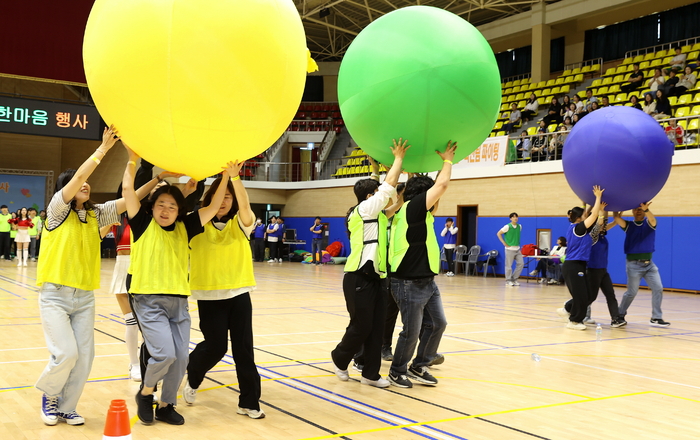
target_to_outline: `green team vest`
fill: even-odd
[[[31,237],[37,237],[38,227],[40,223],[40,219],[38,217],[34,217],[36,218],[31,219],[34,226],[32,228],[28,228],[28,235]]]
[[[510,222],[508,225],[509,229],[504,235],[504,240],[507,246],[520,246],[521,225],[517,224],[514,228]]]
[[[189,258],[190,252],[186,228],[182,222],[176,221],[174,231],[168,231],[160,227],[152,218],[147,228],[136,242],[133,241],[133,231],[131,235],[131,255],[128,273],[132,275],[130,294],[170,294],[190,296],[190,289],[188,279]]]
[[[7,215],[0,214],[0,232],[11,232],[11,224],[7,222],[12,218],[12,215],[8,213]]]
[[[391,231],[389,263],[393,270],[398,269],[402,261],[408,250],[410,244],[407,240],[406,236],[409,225],[406,219],[406,213],[409,202],[405,203],[401,209],[396,213],[392,221]],[[440,256],[440,250],[434,228],[434,218],[429,210],[425,219],[425,226],[427,230],[427,238],[425,244],[427,248],[430,269],[434,274],[439,274]],[[423,243],[413,243],[417,245]]]
[[[345,272],[353,272],[358,270],[364,254],[366,245],[370,244],[377,243],[377,255],[371,257],[370,259],[377,263],[380,272],[379,274],[381,278],[386,278],[387,246],[388,241],[386,232],[388,221],[386,216],[382,211],[379,215],[377,219],[363,220],[358,211],[359,204],[351,213],[348,219],[348,228],[350,232],[350,242],[351,252],[346,262],[345,268]],[[364,226],[369,223],[378,223],[378,231],[377,238],[366,241],[364,241]]]

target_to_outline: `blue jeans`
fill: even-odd
[[[624,294],[620,303],[619,310],[620,315],[624,316],[627,312],[628,308],[637,294],[642,277],[646,281],[652,292],[652,319],[662,319],[662,312],[661,307],[663,292],[663,287],[660,275],[657,266],[651,261],[646,264],[639,261],[631,261],[626,261],[627,285],[627,290]]]
[[[313,238],[312,241],[312,261],[315,262],[317,261],[317,252],[318,254],[318,262],[322,262],[322,238]]]
[[[406,374],[408,364],[418,344],[418,348],[416,356],[412,363],[413,367],[427,366],[437,354],[439,344],[447,324],[439,290],[432,277],[412,280],[391,278],[391,292],[399,307],[403,328],[399,335],[390,372],[395,376]]]
[[[51,283],[44,283],[39,290],[39,310],[50,359],[35,386],[49,396],[59,396],[58,411],[66,413],[75,410],[89,376],[95,354],[94,338],[95,301],[93,292]]]

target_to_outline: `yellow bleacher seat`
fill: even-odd
[[[518,93],[515,97],[514,101],[522,100],[522,99],[526,98],[526,97],[525,93]]]
[[[675,116],[679,118],[684,117],[689,115],[690,111],[690,107],[686,107],[688,106],[684,107],[681,107],[676,110],[675,115]]]
[[[689,124],[687,130],[691,131],[698,130],[699,128],[700,119],[696,118],[695,119],[691,119]]]
[[[519,91],[521,90],[520,86],[514,86],[512,92],[513,93],[521,92]]]
[[[555,85],[559,85],[564,83],[564,77],[558,77],[555,81]]]
[[[696,43],[692,46],[691,50],[693,51],[698,50],[700,50],[700,43]]]
[[[543,98],[541,97],[537,99],[538,105],[538,106],[542,106],[547,101]]]
[[[613,94],[611,93],[616,93],[620,92],[620,88],[619,84],[615,84],[609,87],[608,93]]]
[[[683,46],[682,45],[681,52],[683,53],[687,53],[691,51],[691,47],[693,46],[687,45]]]
[[[613,77],[611,76],[610,76],[603,78],[601,85],[608,85],[612,83],[613,81]]]
[[[691,101],[692,103],[692,95],[688,94],[683,94],[685,95],[682,95],[678,98],[677,105],[685,105],[690,103]]]
[[[497,132],[496,136],[505,136],[506,134],[506,132],[504,131],[500,131],[498,132]]]
[[[650,52],[644,55],[644,61],[646,61],[651,60],[655,58],[655,53],[651,52]]]
[[[581,73],[585,73],[589,71],[590,69],[587,68],[590,66],[585,66],[582,68],[577,68],[573,69],[571,73],[575,75],[577,75]]]
[[[644,55],[638,55],[634,57],[632,62],[634,63],[638,63],[644,60]]]
[[[627,58],[625,58],[621,64],[624,65],[625,65],[629,64],[633,62],[633,58],[631,57]]]
[[[584,81],[584,75],[580,73],[574,76],[574,78],[573,82],[578,83],[580,83]]]
[[[649,67],[653,68],[653,67],[661,65],[661,59],[655,59],[653,60],[652,60]]]
[[[503,125],[503,122],[501,121],[497,121],[494,127],[494,131],[497,131],[501,129]]]
[[[549,96],[543,96],[542,100],[543,99],[544,100],[543,103],[540,103],[540,106],[544,104],[545,105],[549,105],[551,101],[553,96],[551,95],[547,95]],[[538,101],[539,103],[539,100]]]
[[[586,93],[586,91],[584,90],[577,92],[578,96],[582,99],[585,99]]]
[[[677,103],[677,98],[676,96],[672,96],[668,98],[671,106],[675,106]]]
[[[551,92],[553,95],[557,95],[557,94],[561,93],[560,87],[554,87],[551,91]]]
[[[613,77],[612,83],[620,83],[625,82],[625,76],[623,75],[617,75]]]
[[[595,95],[604,95],[609,92],[607,86],[604,86],[595,91]]]
[[[568,94],[570,91],[570,87],[569,85],[565,85],[561,87],[560,92],[560,93],[564,94]]]
[[[550,133],[555,132],[557,128],[557,124],[551,124],[547,127],[547,131]]]
[[[543,96],[542,95],[542,91],[540,90],[536,90],[532,93],[537,97]]]
[[[534,126],[533,127],[529,127],[527,130],[527,134],[531,136],[536,134],[537,132],[538,127]]]
[[[549,88],[545,88],[542,92],[542,96],[552,95],[551,94],[551,89]]]
[[[503,93],[504,95],[508,95],[512,93],[513,92],[513,88],[512,87],[508,87],[510,88],[505,89]]]
[[[617,70],[613,67],[614,68],[608,68],[605,73],[604,76],[610,76],[615,74],[615,70]]]
[[[693,106],[691,111],[690,115],[696,116],[700,115],[700,105],[695,105],[697,106]]]
[[[650,61],[644,61],[639,64],[640,70],[644,70],[650,67]]]
[[[501,98],[501,102],[503,103],[507,102],[507,98],[506,96],[502,96]]]
[[[663,58],[667,55],[667,51],[666,50],[662,50],[655,53],[655,58]]]
[[[671,56],[667,56],[662,59],[662,64],[665,65],[669,64],[673,57]]]
[[[522,100],[517,103],[517,106],[519,109],[523,109],[527,103],[527,100]]]
[[[550,87],[554,85],[555,84],[555,80],[551,79],[547,81],[545,86],[548,87]]]
[[[521,80],[521,84],[529,84],[531,79],[532,78],[525,78]]]
[[[627,72],[627,67],[629,66],[620,66],[615,70],[615,74],[618,74]]]
[[[370,172],[369,167],[370,166],[365,165],[363,167],[362,165],[361,172],[362,174],[366,174]]]
[[[589,87],[587,88],[592,88],[599,87],[602,83],[603,80],[599,78],[594,80],[593,81]]]
[[[573,72],[569,69],[565,70],[564,69],[564,73],[563,71],[562,76],[567,76],[571,74]]]
[[[677,125],[681,126],[684,130],[687,129],[687,120],[683,119],[685,120],[679,120],[677,123]]]
[[[541,81],[539,82],[538,82],[536,87],[539,88],[544,88],[547,83],[546,81]]]
[[[507,81],[509,82],[505,83],[504,87],[508,88],[511,87],[512,87],[513,83],[512,81]]]
[[[492,132],[487,136],[490,137],[495,137],[495,133],[493,132]]]
[[[692,51],[688,54],[687,59],[688,60],[696,60],[700,54],[700,51]]]
[[[694,96],[693,102],[698,103],[700,103],[700,93],[696,93]]]
[[[619,103],[627,101],[628,95],[627,97],[627,93],[620,93],[616,95],[613,101],[615,103]]]
[[[515,80],[514,82],[513,80],[513,84],[514,88],[516,86],[520,86],[521,84],[521,80]]]
[[[590,72],[596,72],[600,71],[601,65],[597,63],[592,65],[591,64]]]

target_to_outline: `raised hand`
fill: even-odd
[[[403,140],[403,138],[399,138],[398,142],[394,139],[392,140],[393,144],[391,148],[393,154],[395,158],[399,158],[404,159],[406,152],[411,146],[407,144],[409,140]]]
[[[237,159],[236,161],[230,161],[221,169],[229,176],[227,177],[233,178],[239,176],[240,172],[242,168],[246,161],[239,162]]]
[[[640,203],[639,208],[645,211],[649,210],[649,206],[650,206],[652,202],[650,201],[646,203]]]
[[[596,185],[593,188],[593,192],[596,198],[601,198],[604,191],[604,189],[601,189],[600,186]]]
[[[119,135],[114,125],[109,126],[111,127],[106,127],[103,132],[102,143],[98,149],[105,153],[114,146],[114,145],[119,139]]]
[[[456,149],[457,149],[457,142],[448,141],[447,147],[444,153],[439,151],[435,152],[444,160],[448,160],[451,162],[453,161]]]

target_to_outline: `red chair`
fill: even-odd
[[[297,112],[296,118],[299,119],[305,119],[306,117],[306,113],[304,112],[299,112],[298,114]]]
[[[314,131],[315,126],[315,122],[313,121],[309,121],[307,125],[306,131]]]
[[[319,118],[322,119],[327,119],[328,117],[328,113],[326,111],[322,111],[324,112],[319,113]]]
[[[319,117],[319,113],[315,112],[312,112],[310,116],[312,120],[313,119],[318,119]]]
[[[328,104],[324,104],[322,107],[322,111],[325,112],[330,112],[331,110],[331,106]]]
[[[307,104],[304,106],[304,110],[307,112],[309,112],[313,111],[313,105],[309,104]]]
[[[338,104],[332,104],[331,107],[331,111],[339,111],[340,109]]]
[[[342,130],[342,127],[338,126],[339,127],[335,127],[335,129],[334,129],[337,134],[340,134]]]
[[[316,105],[313,107],[313,111],[318,112],[322,111],[322,106],[320,105]]]
[[[298,131],[306,131],[306,121],[299,121],[298,126]]]
[[[340,119],[341,117],[341,113],[337,111],[336,111],[332,113],[331,116],[334,119]]]

